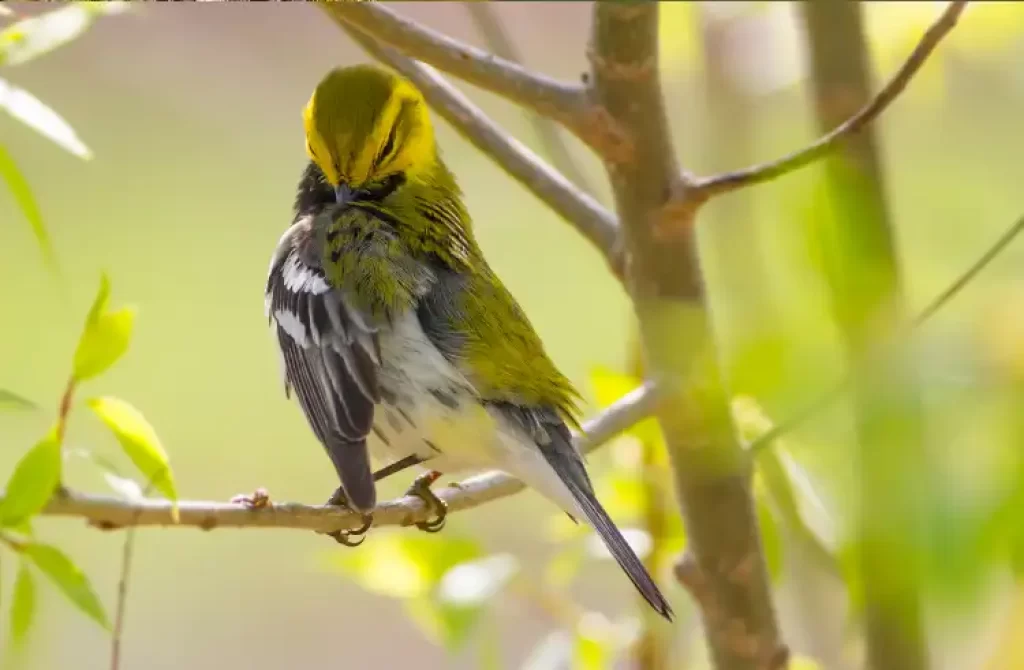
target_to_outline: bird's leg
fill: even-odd
[[[373,473],[374,482],[377,482],[399,472],[403,471],[421,463],[425,460],[419,456],[411,455],[403,458],[395,462],[388,465]]]
[[[371,526],[373,519],[371,514],[363,514],[363,524],[360,528],[350,531],[345,531],[341,530],[324,533],[336,540],[340,544],[350,547],[355,547],[360,545],[365,539],[365,534]],[[342,507],[346,509],[351,509],[348,503],[347,498],[342,487],[339,486],[330,497],[324,505],[331,506]]]
[[[418,497],[424,502],[427,507],[433,510],[436,516],[431,520],[414,524],[420,529],[426,532],[435,533],[441,530],[444,526],[448,509],[447,504],[432,491],[430,487],[443,474],[437,471],[429,471],[417,477],[407,491],[406,495]]]
[[[360,545],[365,540],[365,534],[372,525],[372,515],[366,513],[363,517],[364,522],[363,526],[353,531],[335,531],[327,534],[343,545],[352,547]],[[380,469],[373,474],[374,482],[379,481],[391,475],[421,463],[423,459],[417,456],[408,456]],[[350,509],[343,489],[339,486],[325,504],[329,506],[336,506]]]

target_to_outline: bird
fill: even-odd
[[[341,483],[327,503],[347,507],[363,514],[364,528],[335,537],[343,542],[368,531],[376,501],[376,480],[412,464],[424,470],[409,489],[435,513],[435,519],[418,524],[422,530],[436,532],[443,524],[447,506],[429,488],[440,475],[495,468],[515,476],[576,520],[581,519],[594,529],[638,591],[659,614],[671,621],[670,604],[598,500],[571,431],[578,425],[580,394],[552,361],[525,313],[485,260],[455,176],[441,157],[426,100],[414,84],[395,72],[376,65],[362,64],[332,68],[318,83],[302,112],[307,159],[294,200],[294,217],[271,256],[264,302],[282,357],[286,395],[294,393],[313,433],[325,448]],[[370,456],[393,462],[375,474]]]

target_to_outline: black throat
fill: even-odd
[[[328,182],[321,171],[313,161],[309,161],[303,172],[298,185],[294,204],[295,220],[310,215],[315,215],[327,208],[336,204],[335,190]],[[405,181],[405,174],[395,173],[378,182],[369,184],[352,192],[352,203],[365,202],[381,202],[397,190]]]

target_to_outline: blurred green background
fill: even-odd
[[[72,125],[94,158],[82,161],[12,119],[0,114],[0,142],[23,170],[40,204],[64,278],[48,274],[28,225],[9,193],[0,188],[0,385],[55,408],[101,269],[111,275],[115,302],[139,306],[135,335],[128,356],[81,395],[111,393],[130,400],[155,426],[169,454],[182,498],[221,500],[265,485],[274,499],[319,503],[333,490],[335,474],[296,406],[285,399],[261,297],[269,256],[290,219],[293,191],[304,162],[299,110],[326,69],[367,59],[319,10],[305,4],[211,5],[144,5],[100,20],[74,42],[21,66],[0,67],[0,77],[37,95]],[[342,550],[318,535],[293,531],[140,531],[124,641],[124,668],[481,667],[474,648],[450,655],[411,621],[399,601],[372,595],[327,564]],[[877,126],[911,305],[922,305],[961,272],[1022,212],[1020,156],[1024,155],[1024,5],[991,3],[969,7],[959,27]],[[821,207],[815,169],[713,203],[704,215],[701,241],[716,321],[736,390],[755,394],[775,418],[782,418],[839,374],[834,327],[822,297],[820,259],[806,229]],[[664,80],[679,156],[688,169],[704,174],[782,155],[814,137],[797,23],[788,3],[673,3],[663,7]],[[485,254],[532,319],[556,362],[594,401],[591,374],[597,369],[627,370],[633,324],[627,298],[594,249],[440,121],[439,143],[463,187]],[[948,472],[925,474],[947,492],[955,513],[983,499],[993,473],[1012,468],[1020,435],[1007,428],[1024,359],[1020,354],[1023,242],[1012,247],[958,299],[932,320],[920,339],[931,432]],[[494,7],[529,66],[569,81],[583,73],[591,7],[586,3],[509,3]],[[450,519],[446,532],[475,536],[489,551],[512,553],[537,575],[557,548],[549,534],[551,507],[529,492]],[[1000,634],[1010,583],[1003,571],[984,571],[966,610],[936,609],[933,625],[957,634],[934,636],[937,667],[954,669],[987,657]],[[108,668],[108,636],[43,587],[40,619],[17,661],[24,668]],[[73,554],[110,609],[116,588],[122,535],[100,533],[74,521],[42,518],[36,531]],[[936,2],[870,5],[868,27],[879,81],[896,67],[936,12]],[[804,428],[794,449],[842,520],[846,479],[843,417],[828,415]],[[519,599],[497,601],[491,615],[508,667],[517,667],[557,623]],[[612,563],[587,562],[572,592],[579,602],[612,616],[633,612],[634,596]],[[51,415],[0,414],[0,473],[5,473],[50,424]],[[402,5],[401,12],[454,37],[487,48],[464,5]],[[527,145],[544,153],[526,115],[503,101],[460,83],[473,100]],[[117,444],[93,417],[76,410],[67,444],[119,459]],[[780,577],[780,606],[791,641],[800,649],[799,589]],[[601,166],[567,135],[572,154],[605,204],[611,203]],[[77,490],[108,491],[90,463],[71,459],[65,480]],[[49,11],[39,5],[4,4],[21,17]],[[590,459],[595,473],[612,467],[607,449]],[[407,484],[401,475],[384,485],[384,495],[397,495]],[[677,609],[687,610],[685,593],[667,586]],[[6,597],[14,566],[0,565]]]

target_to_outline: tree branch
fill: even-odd
[[[212,530],[216,528],[284,528],[326,532],[358,529],[362,524],[361,515],[334,507],[305,505],[298,503],[275,503],[259,509],[251,509],[241,504],[198,501],[178,501],[179,523],[173,521],[171,501],[154,499],[128,500],[113,497],[67,492],[56,496],[42,511],[42,515],[83,518],[91,525],[107,530],[146,526],[179,526]],[[584,433],[576,436],[576,443],[584,453],[591,451],[652,413],[658,395],[653,384],[648,383],[629,393],[584,425]],[[438,496],[448,504],[449,512],[470,509],[491,501],[512,495],[524,489],[522,482],[502,472],[492,471],[468,478],[437,491]],[[404,497],[380,504],[374,511],[374,527],[393,525],[409,526],[416,522],[428,520],[434,514],[416,497]]]
[[[378,40],[398,49],[409,57],[428,63],[471,84],[506,98],[519,105],[556,120],[601,154],[606,155],[619,150],[618,139],[607,118],[599,113],[590,102],[587,89],[581,85],[562,82],[531,72],[519,64],[460,42],[440,33],[418,25],[388,7],[374,3],[329,2],[319,5],[336,22],[349,24]]]
[[[955,26],[967,4],[967,0],[953,0],[924,34],[905,62],[883,88],[858,111],[812,144],[794,153],[771,162],[736,171],[699,179],[690,187],[694,196],[705,199],[742,188],[772,180],[805,166],[831,153],[845,140],[856,134],[881,114],[902,92],[940,42]]]
[[[595,98],[614,122],[627,133],[632,150],[628,159],[606,162],[629,255],[627,279],[639,323],[646,372],[658,382],[662,395],[657,414],[668,448],[688,542],[688,558],[680,563],[679,579],[689,590],[701,612],[712,666],[717,670],[780,670],[787,665],[788,652],[777,626],[750,484],[751,461],[738,442],[720,370],[697,247],[696,216],[701,200],[693,198],[676,163],[659,79],[658,54],[658,3],[598,2],[594,4],[593,33],[590,48]]]
[[[536,135],[555,167],[578,187],[588,193],[594,192],[583,172],[575,162],[556,122],[537,113],[525,110]],[[514,42],[497,14],[494,4],[489,2],[467,2],[465,7],[476,27],[490,48],[500,57],[514,63],[522,63],[523,59],[519,54]]]
[[[623,263],[618,224],[614,216],[592,197],[575,187],[569,180],[508,134],[431,67],[408,58],[395,49],[378,42],[372,37],[340,19],[335,21],[371,56],[395,69],[418,87],[432,108],[474,146],[493,160],[512,177],[573,226],[601,251],[616,276],[621,276]],[[341,7],[336,3],[328,3],[322,7]],[[375,4],[374,9],[389,11]]]

